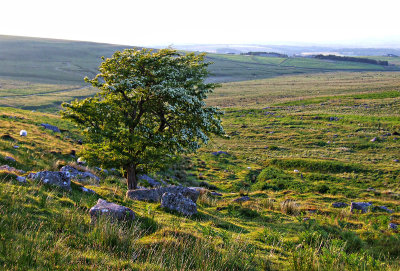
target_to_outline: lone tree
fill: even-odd
[[[207,143],[211,134],[223,135],[224,133],[220,118],[222,114],[216,107],[207,107],[204,100],[218,85],[204,82],[208,74],[207,66],[211,63],[204,62],[204,54],[196,55],[192,53],[184,55],[170,49],[155,51],[145,49],[140,50],[128,49],[121,52],[117,50],[111,58],[104,59],[99,68],[100,73],[92,79],[84,79],[100,90],[95,96],[80,101],[76,100],[70,103],[63,103],[64,110],[60,112],[64,118],[70,119],[81,127],[87,143],[83,148],[82,155],[89,163],[110,167],[122,168],[127,177],[128,189],[137,189],[137,176],[152,170],[159,169],[173,157],[180,153],[188,153],[196,151],[201,145]]]

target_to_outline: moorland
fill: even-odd
[[[85,85],[80,78],[93,75],[102,55],[110,54],[119,47],[99,45],[105,51],[89,49],[93,54],[75,54],[73,41],[68,46],[61,42],[38,40],[34,43],[9,37],[14,42],[26,43],[20,52],[16,49],[0,56],[0,165],[8,165],[24,172],[0,170],[0,266],[8,270],[34,269],[107,270],[400,270],[400,237],[395,225],[400,224],[400,113],[400,76],[397,59],[384,57],[393,65],[388,68],[379,65],[328,61],[304,58],[281,58],[209,54],[208,58],[215,63],[211,68],[211,80],[224,83],[207,100],[208,104],[221,107],[225,112],[223,123],[229,138],[216,137],[196,153],[183,156],[167,170],[153,173],[151,177],[171,183],[205,188],[197,203],[198,214],[188,217],[161,208],[160,204],[135,201],[125,197],[126,183],[120,173],[78,166],[72,150],[79,153],[81,136],[78,129],[58,115],[61,102],[94,95],[96,90]],[[41,170],[57,170],[66,164],[98,174],[100,182],[72,182],[72,191],[68,192],[37,182],[19,183],[16,178]],[[135,211],[136,219],[131,223],[91,223],[88,211],[101,198],[126,206]],[[367,212],[350,211],[350,202],[367,202],[373,205]],[[63,48],[40,55],[33,54],[31,50],[42,50],[38,43]],[[61,133],[42,128],[42,122],[60,127]],[[95,194],[82,194],[81,185],[94,190]],[[19,137],[20,129],[29,132],[26,137]],[[335,208],[334,202],[347,204],[342,208]],[[248,200],[240,202],[234,200],[248,195]],[[14,55],[20,60],[3,60]],[[209,191],[219,192],[222,196],[213,195]],[[143,179],[139,185],[149,186]]]

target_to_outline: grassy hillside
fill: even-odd
[[[190,186],[199,186],[201,181],[206,181],[224,195],[220,198],[205,193],[198,201],[199,214],[190,218],[166,211],[157,204],[134,201],[125,198],[126,186],[121,176],[95,172],[102,177],[99,185],[92,183],[85,186],[96,191],[97,195],[85,195],[78,189],[80,184],[74,182],[72,192],[68,193],[37,183],[18,184],[14,172],[0,171],[0,266],[6,269],[136,270],[399,270],[400,238],[398,231],[387,228],[390,223],[400,224],[400,161],[400,89],[397,73],[333,73],[302,76],[293,76],[226,84],[209,98],[209,103],[224,106],[226,111],[223,122],[230,139],[214,138],[209,146],[192,155],[186,156],[166,172],[155,174],[160,178]],[[74,162],[69,152],[80,149],[78,132],[73,126],[54,115],[9,108],[0,108],[0,162],[26,171],[57,168],[64,164]],[[137,213],[136,221],[130,224],[90,223],[88,210],[99,197],[127,206]],[[394,211],[391,215],[378,207],[365,214],[350,212],[348,208],[332,208],[332,202],[343,202],[349,204],[353,201],[371,202],[376,206],[385,206]],[[61,134],[40,128],[40,123],[54,124],[63,129]],[[232,201],[242,195],[249,195],[251,200],[240,204]],[[19,129],[28,130],[28,137],[18,137]],[[13,156],[17,162],[5,161],[4,156]],[[213,151],[224,151],[228,154],[212,155]],[[44,85],[37,89],[46,93],[48,87]]]
[[[0,35],[0,77],[8,79],[21,80],[42,83],[77,85],[84,85],[82,78],[86,76],[93,77],[97,72],[97,68],[101,61],[100,56],[110,57],[116,50],[121,50],[129,46],[73,41],[6,36]],[[350,62],[336,62],[305,58],[281,58],[233,55],[209,54],[208,60],[215,63],[210,67],[211,75],[210,80],[216,82],[226,82],[268,78],[283,75],[299,74],[332,71],[349,70],[358,71],[373,70],[377,71],[386,70],[399,70],[399,66],[385,67],[375,65]]]

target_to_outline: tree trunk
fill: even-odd
[[[128,190],[133,190],[137,189],[137,184],[136,167],[134,165],[130,165],[127,170],[127,182]]]

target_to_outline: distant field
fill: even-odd
[[[336,72],[334,73],[327,73],[279,77],[267,79],[222,84],[222,87],[216,90],[208,99],[208,103],[222,107],[237,107],[260,108],[278,103],[298,101],[299,104],[303,100],[323,96],[330,96],[387,91],[400,90],[400,73],[396,72]]]

